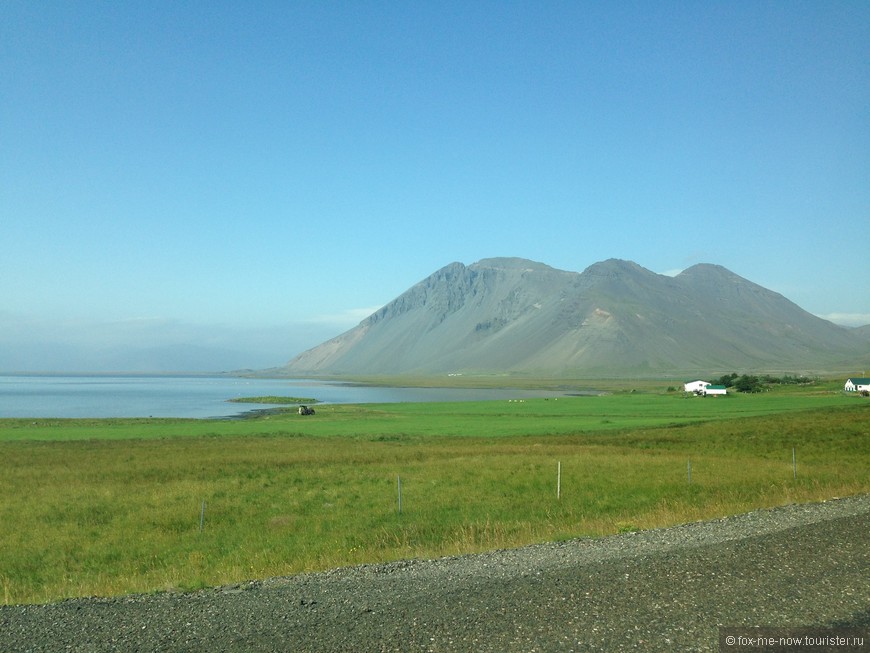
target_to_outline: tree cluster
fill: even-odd
[[[776,377],[769,375],[749,375],[745,374],[741,375],[732,372],[714,380],[714,384],[722,385],[729,388],[734,388],[736,391],[748,393],[759,392],[766,387],[773,385],[803,385],[813,383],[813,380],[805,376],[799,376],[785,375],[781,377]]]

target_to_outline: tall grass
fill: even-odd
[[[187,589],[365,562],[459,554],[550,540],[601,535],[731,514],[759,507],[868,492],[870,463],[868,403],[830,398],[821,408],[813,401],[784,400],[787,407],[746,401],[654,399],[629,397],[596,405],[597,397],[545,402],[349,407],[322,407],[314,419],[284,416],[232,422],[158,420],[32,423],[9,421],[0,422],[0,595],[4,603],[39,602],[74,596]],[[403,511],[397,511],[397,476],[402,477]],[[561,500],[556,498],[556,468],[562,462]],[[20,436],[27,431],[55,439],[38,440]],[[797,451],[797,479],[793,478],[792,447]],[[726,417],[708,412],[714,404]],[[203,531],[199,516],[204,501]]]

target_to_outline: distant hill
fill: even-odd
[[[792,371],[854,370],[870,366],[870,348],[866,329],[846,329],[810,314],[781,295],[753,283],[718,265],[698,264],[673,277],[658,275],[630,261],[612,259],[591,265],[581,273],[558,270],[544,264],[516,258],[492,258],[469,265],[451,263],[414,286],[350,330],[294,358],[282,371],[297,375],[347,374],[384,375],[469,373],[522,373],[542,375],[602,375],[705,372],[741,370]]]

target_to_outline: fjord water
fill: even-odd
[[[256,379],[220,376],[47,376],[13,375],[0,377],[0,417],[80,418],[131,417],[173,417],[194,418],[227,417],[260,408],[274,408],[274,405],[234,403],[229,400],[246,397],[281,396],[312,398],[325,403],[377,403],[478,400],[558,396],[555,392],[501,389],[413,388],[365,386],[297,379]]]

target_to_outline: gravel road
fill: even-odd
[[[571,651],[719,651],[718,626],[827,626],[858,628],[870,637],[870,494],[815,504],[790,506],[672,528],[451,558],[363,566],[248,583],[197,592],[67,600],[56,604],[0,607],[0,649],[6,653],[67,651],[94,652],[286,652],[449,651],[490,652]]]

